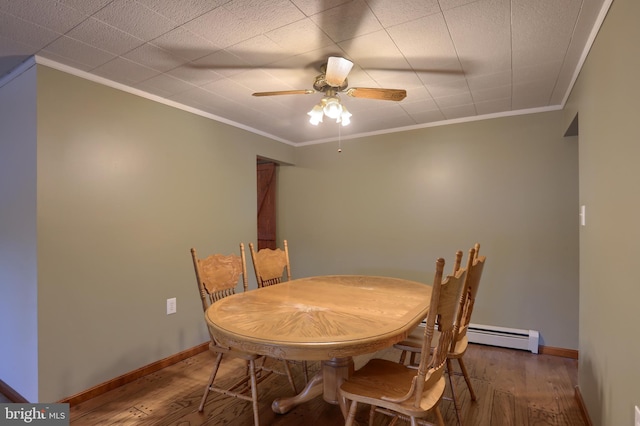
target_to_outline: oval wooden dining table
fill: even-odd
[[[230,296],[214,303],[205,314],[210,331],[222,344],[245,351],[288,360],[322,361],[322,368],[299,394],[293,397],[276,399],[271,406],[276,413],[286,413],[299,404],[322,394],[326,402],[341,405],[344,414],[345,409],[337,391],[342,383],[354,370],[353,356],[370,353],[386,348],[404,339],[427,316],[431,294],[431,286],[423,283],[390,277],[345,275],[334,275],[303,278]]]

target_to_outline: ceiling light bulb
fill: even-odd
[[[324,113],[327,117],[338,120],[342,112],[342,106],[338,97],[329,97],[324,99]]]
[[[342,125],[342,126],[346,126],[351,123],[350,122],[350,118],[352,115],[346,108],[343,104],[342,107],[342,112],[339,121]]]
[[[307,113],[310,117],[310,118],[309,122],[313,125],[318,125],[323,119],[323,106],[320,104],[316,104],[312,109],[312,110]]]

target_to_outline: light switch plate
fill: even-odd
[[[169,298],[171,299],[167,299],[166,304],[167,315],[174,314],[175,314],[177,309],[176,302],[176,298]]]

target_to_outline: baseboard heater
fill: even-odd
[[[528,330],[476,324],[470,323],[467,333],[469,342],[501,347],[524,350],[537,354],[539,346],[539,332],[535,330]]]
[[[513,349],[526,350],[538,355],[539,347],[539,332],[535,330],[528,330],[476,324],[470,323],[467,332],[469,342]],[[423,327],[427,326],[424,320],[419,326]]]

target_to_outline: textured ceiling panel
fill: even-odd
[[[136,94],[148,93],[153,100],[166,99],[169,103],[291,144],[305,144],[374,133],[396,131],[466,119],[560,108],[568,95],[593,37],[612,0],[189,0],[0,0],[0,86],[9,73],[32,55],[43,64],[107,84],[130,86]],[[407,97],[401,101],[354,98],[340,93],[342,101],[353,114],[350,126],[342,127],[326,117],[317,127],[308,122],[307,111],[320,102],[323,93],[258,97],[250,96],[254,92],[311,89],[329,55],[344,57],[355,62],[348,76],[348,87],[406,89]]]

